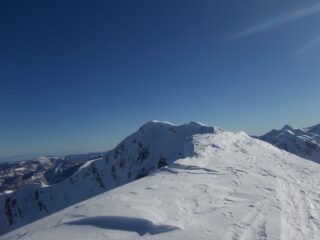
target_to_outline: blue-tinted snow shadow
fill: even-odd
[[[179,170],[183,170],[187,173],[192,174],[204,174],[221,175],[225,175],[223,174],[218,172],[218,171],[211,169],[208,168],[191,165],[184,165],[176,163],[174,163],[164,168],[161,168],[161,171],[166,171],[174,174],[178,174],[179,172]]]
[[[99,216],[95,217],[89,217],[65,223],[65,224],[70,225],[88,225],[106,229],[119,230],[135,232],[141,236],[147,233],[153,234],[157,234],[175,230],[179,228],[173,226],[167,225],[157,225],[150,221],[142,218],[138,218],[118,216]]]

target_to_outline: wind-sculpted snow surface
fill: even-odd
[[[151,172],[157,169],[167,165],[178,159],[192,154],[193,149],[184,147],[192,140],[192,136],[196,134],[213,133],[215,129],[195,122],[178,126],[164,122],[150,121],[144,125],[136,132],[129,136],[114,149],[106,153],[104,157],[89,161],[83,165],[70,177],[64,181],[57,184],[43,187],[35,185],[9,194],[0,195],[0,204],[1,208],[0,217],[0,235],[69,206],[116,187],[146,176]]]
[[[10,240],[93,239],[97,240],[102,239],[169,239],[184,240],[188,239],[229,240],[243,239],[254,240],[260,239],[303,240],[315,240],[320,239],[320,165],[303,159],[279,149],[267,143],[250,137],[243,133],[234,133],[222,131],[216,131],[209,134],[197,134],[184,144],[185,151],[190,153],[146,177],[110,191],[70,207],[39,221],[16,230],[6,235],[2,236],[1,240]],[[152,231],[160,227],[160,231]]]

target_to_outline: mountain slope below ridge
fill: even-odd
[[[86,153],[82,154],[77,154],[62,156],[45,156],[30,160],[7,162],[0,163],[0,192],[6,192],[15,191],[31,185],[50,185],[55,184],[61,182],[66,179],[70,176],[84,163],[89,160],[104,156],[104,153]]]
[[[270,143],[279,148],[307,159],[320,163],[320,124],[314,126],[306,128],[295,129],[288,125],[285,125],[282,129],[278,130],[273,130],[257,138]]]
[[[113,150],[106,153],[105,157],[89,161],[83,165],[70,177],[64,181],[54,185],[46,186],[33,186],[19,190],[9,194],[0,195],[0,204],[2,211],[0,215],[0,234],[3,234],[14,229],[46,216],[73,204],[79,202],[116,187],[145,176],[151,172],[172,162],[177,159],[186,156],[184,145],[187,139],[191,137],[195,134],[208,133],[213,133],[215,129],[195,122],[178,126],[166,122],[150,121],[144,125],[136,132],[131,135],[124,140]]]
[[[57,213],[1,237],[1,240],[80,239],[175,239],[179,240],[192,239],[231,239],[279,239],[283,240],[310,239],[319,239],[320,233],[320,165],[303,159],[273,146],[267,143],[250,137],[243,133],[234,133],[223,131],[217,131],[211,134],[199,134],[188,140],[184,145],[186,156],[144,178],[115,189],[70,207]]]

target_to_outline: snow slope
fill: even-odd
[[[270,143],[281,149],[285,150],[289,152],[297,155],[304,158],[320,163],[320,124],[307,128],[295,129],[288,125],[285,125],[282,129],[278,130],[273,130],[258,138]]]
[[[43,219],[23,227],[1,237],[0,240],[10,240],[93,239],[97,240],[102,239],[174,239],[178,240],[199,239],[207,240],[220,239],[252,239],[313,240],[320,239],[320,165],[303,159],[273,146],[265,142],[249,137],[244,132],[234,133],[219,130],[212,133],[197,134],[184,140],[181,146],[181,157],[167,166],[155,171],[151,175],[99,195],[95,197],[72,206]]]
[[[125,139],[113,150],[106,153],[105,157],[89,161],[82,165],[72,176],[57,184],[45,186],[35,185],[7,194],[0,195],[0,204],[1,208],[0,217],[0,235],[53,213],[66,207],[74,204],[116,187],[145,176],[151,172],[170,163],[179,158],[185,157],[185,141],[195,134],[208,133],[213,133],[215,129],[195,122],[178,126],[173,125],[166,122],[150,121],[144,125],[137,131]]]

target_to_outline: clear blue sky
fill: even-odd
[[[194,120],[232,130],[244,130],[251,134],[259,134],[287,123],[297,127],[308,126],[320,122],[319,104],[320,100],[320,3],[316,0],[241,0],[163,0],[159,1],[141,0],[88,1],[80,0],[36,0],[28,1],[2,0],[0,7],[0,157],[38,153],[77,152],[111,147],[149,119],[167,120],[178,124]]]

